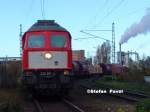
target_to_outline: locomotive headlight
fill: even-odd
[[[50,53],[45,53],[45,55],[44,55],[46,59],[51,59],[52,58],[52,54]]]

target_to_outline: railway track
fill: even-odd
[[[116,95],[116,96],[130,101],[137,102],[138,102],[144,99],[149,98],[150,98],[150,95],[148,95],[136,92],[127,90],[124,90],[124,93],[120,95]]]
[[[150,95],[146,94],[144,94],[144,93],[139,91],[135,91],[123,90],[123,93],[119,94],[115,93],[111,93],[107,92],[105,95],[113,96],[119,98],[129,101],[134,102],[138,102],[144,99],[149,98],[150,98]],[[101,87],[100,88],[104,90],[108,91],[111,89],[109,88],[116,90],[118,89],[119,90],[118,88],[110,87],[105,85],[101,85]],[[96,89],[92,86],[89,86],[84,84],[80,84],[81,87],[85,89],[92,89],[90,88]]]
[[[43,102],[38,101],[37,99],[33,99],[32,105],[31,102],[27,105],[30,106],[25,108],[27,109],[24,109],[24,112],[86,112],[72,102],[67,99],[63,99],[60,101]]]
[[[25,103],[27,104],[24,110],[24,112],[85,112],[85,108],[84,110],[79,107],[83,107],[79,105],[75,105],[78,103],[76,101],[76,104],[73,103],[73,99],[70,97],[64,97],[66,98],[59,100],[61,101],[47,101],[47,98],[46,101],[40,101],[33,97],[35,95],[32,95],[30,99],[31,101]],[[90,79],[85,79],[86,82],[86,80],[92,82],[96,80],[98,78],[92,78],[89,80]],[[38,99],[40,99],[39,97]]]
[[[33,100],[35,106],[35,110],[36,108],[37,112],[44,112],[44,111],[40,104],[38,100],[34,99]]]
[[[83,110],[79,107],[74,104],[68,100],[67,99],[63,99],[63,102],[69,106],[70,108],[76,112],[86,112]]]
[[[150,98],[150,95],[144,93],[140,91],[133,91],[124,89],[122,94],[110,94],[110,95],[122,98],[123,99],[128,100],[134,102],[140,102],[138,101],[142,100],[146,98]],[[106,89],[114,88],[114,87],[103,85],[100,86],[103,88],[108,88]]]

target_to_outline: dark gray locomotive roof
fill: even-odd
[[[55,22],[55,20],[38,20],[37,22],[30,27],[28,31],[37,31],[46,30],[50,30],[57,31],[55,30],[63,31],[67,31],[67,30]]]

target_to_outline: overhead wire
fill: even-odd
[[[104,15],[99,23],[96,24],[98,25],[94,25],[94,28],[101,24],[105,19],[106,21],[106,18],[112,14],[115,10],[121,6],[121,4],[126,0],[122,0],[117,4],[108,12]]]
[[[76,38],[73,40],[77,40],[86,39],[93,38],[91,39],[96,38],[100,39],[97,37],[83,37],[81,38]]]
[[[41,8],[41,14],[43,19],[45,19],[45,8],[44,10],[45,5],[45,1],[44,0],[40,0]]]
[[[125,15],[120,17],[121,16],[117,17],[120,19],[118,20],[122,20],[126,19],[126,15],[127,15],[129,16],[127,17],[131,17],[135,16],[135,14],[139,13],[147,9],[148,8],[142,7],[140,8],[138,8],[125,14]]]
[[[92,34],[84,31],[79,31],[87,35],[89,35],[93,37],[94,38],[96,38],[103,39],[103,40],[112,42],[112,41],[102,37],[95,35]]]
[[[106,5],[108,4],[109,0],[105,0],[102,6],[105,6],[104,8],[102,7],[98,7],[96,12],[94,16],[92,17],[91,18],[88,23],[87,26],[85,26],[86,29],[88,25],[93,23],[93,21],[97,21],[96,20],[99,15],[100,10],[103,9],[103,11],[106,7],[107,9]]]
[[[30,0],[30,2],[28,10],[26,14],[24,25],[25,23],[25,27],[29,19],[30,15],[31,14],[34,3],[35,0]]]

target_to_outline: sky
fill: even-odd
[[[85,49],[87,57],[95,55],[96,47],[106,41],[105,40],[93,38],[89,38],[87,37],[91,37],[79,31],[84,30],[111,30],[113,21],[115,24],[116,52],[119,48],[119,42],[125,30],[135,23],[138,23],[141,19],[146,13],[148,8],[150,8],[150,0],[11,0],[0,0],[0,30],[1,34],[0,39],[0,57],[6,56],[11,57],[20,56],[20,44],[19,29],[19,25],[22,24],[23,28],[23,33],[33,24],[40,19],[54,20],[62,26],[66,28],[72,35],[72,47],[74,50]],[[122,51],[134,51],[138,52],[142,56],[143,54],[150,57],[150,43],[149,45],[150,39],[150,33],[146,33],[144,34],[140,34],[135,37],[128,40],[128,42],[122,45]],[[99,32],[89,31],[87,32],[110,40],[112,39],[111,35],[111,31],[104,32],[104,31]],[[41,4],[44,1],[44,16],[42,16]],[[75,40],[78,38],[86,38],[88,39],[83,39]]]

